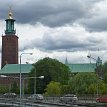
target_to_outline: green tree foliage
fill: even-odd
[[[107,62],[105,62],[102,67],[103,72],[106,73],[107,71]]]
[[[97,94],[102,95],[103,94],[107,94],[107,84],[102,80],[104,79],[99,78],[99,76],[95,73],[79,73],[74,76],[72,77],[71,78],[69,81],[69,85],[68,83],[69,87],[69,93],[82,94]]]
[[[9,91],[8,86],[0,85],[0,93],[5,93]]]
[[[61,93],[61,84],[58,82],[51,81],[47,86],[45,90],[46,91],[45,94],[47,96],[59,96]]]
[[[102,67],[103,77],[104,82],[107,84],[107,62],[105,62]]]
[[[98,95],[106,94],[107,92],[107,84],[105,84],[100,78],[97,82],[97,83],[98,84],[94,83],[90,85],[89,85],[88,89],[88,93],[91,94],[100,94]],[[97,91],[98,91],[98,92],[97,93]]]
[[[61,95],[69,94],[69,86],[67,85],[61,85]]]
[[[10,91],[15,93],[19,93],[19,89],[15,80],[12,85],[12,87]]]
[[[69,89],[70,93],[72,93],[85,94],[89,92],[88,89],[90,85],[93,84],[93,86],[92,86],[89,88],[93,88],[94,91],[94,84],[95,83],[97,83],[98,76],[97,78],[96,74],[92,73],[80,73],[76,74],[73,78],[72,76],[69,82],[69,86],[70,90]]]
[[[95,83],[91,83],[93,84],[90,84],[88,88],[87,93],[92,94],[97,94],[97,84]]]
[[[99,93],[100,95],[105,94],[107,94],[107,84],[106,84],[103,82],[99,82],[98,85]]]
[[[47,84],[49,84],[51,80],[52,81],[59,82],[63,84],[67,84],[69,79],[70,73],[69,68],[64,64],[55,59],[52,59],[48,57],[43,59],[42,59],[37,62],[38,63],[33,64],[34,68],[32,70],[29,74],[30,77],[35,76],[35,70],[36,72],[36,77],[42,76],[42,75],[46,78],[42,79],[44,80],[36,79],[36,85],[37,93],[43,93],[45,88],[46,88]],[[33,92],[34,86],[34,79],[30,79],[29,84],[29,91],[32,92]]]
[[[107,73],[105,73],[103,79],[106,84],[107,84]]]

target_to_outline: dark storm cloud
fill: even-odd
[[[22,0],[24,1],[14,0],[15,1],[9,0],[7,1],[3,0],[5,1],[1,1],[0,6],[1,13],[1,17],[0,18],[3,18],[3,20],[6,16],[7,11],[9,6],[11,6],[14,11],[13,12],[16,19],[18,23],[27,23],[34,24],[38,22],[42,22],[41,23],[46,25],[52,27],[62,26],[66,24],[72,24],[78,22],[78,20],[84,19],[82,24],[85,24],[87,28],[94,30],[99,30],[99,26],[101,30],[106,30],[102,28],[105,28],[103,24],[97,23],[97,25],[94,21],[96,20],[93,20],[93,24],[88,23],[84,22],[85,18],[91,18],[94,14],[91,13],[91,12],[94,7],[93,7],[95,3],[99,2],[104,0]],[[5,7],[7,8],[4,8]],[[107,20],[106,21],[107,23]]]
[[[86,30],[93,31],[107,31],[107,16],[104,17],[100,19],[96,18],[97,19],[85,20],[82,24],[88,29]]]
[[[48,26],[59,26],[69,23],[71,23],[79,18],[83,17],[84,15],[85,17],[86,11],[85,13],[86,7],[85,7],[80,3],[82,2],[78,2],[76,3],[72,1],[73,0],[66,2],[65,0],[61,0],[57,1],[53,0],[49,1],[50,0],[45,0],[46,1],[48,2],[43,2],[45,1],[43,0],[39,0],[42,2],[36,2],[36,1],[32,3],[31,1],[28,6],[28,3],[25,8],[23,7],[20,8],[20,11],[18,8],[17,10],[19,14],[18,16],[16,14],[16,17],[18,17],[18,19],[17,21],[20,21],[22,23],[28,23],[28,22],[32,24],[33,24],[37,22],[42,22],[40,23],[44,24]],[[79,8],[82,7],[81,9]]]

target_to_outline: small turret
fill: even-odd
[[[99,56],[96,61],[96,65],[97,67],[101,65],[102,65],[102,61]]]

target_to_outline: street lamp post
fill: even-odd
[[[92,59],[96,61],[96,70],[98,66],[97,65],[97,59],[94,58],[90,56],[87,56],[87,57]],[[97,81],[97,98],[99,93],[98,84],[98,79]]]
[[[96,59],[92,57],[91,58],[91,54],[90,56],[88,55],[87,57],[92,59],[96,61],[98,60]]]
[[[24,80],[27,79],[34,78],[36,80],[34,81],[35,83],[37,78],[40,79],[44,79],[44,76],[35,77],[37,76],[33,77],[27,77],[23,78],[23,97],[24,95]],[[33,94],[36,94],[36,82],[34,86],[35,92],[34,90],[35,93]]]
[[[20,58],[20,107],[21,105],[22,92],[22,83],[21,78],[22,80],[21,73],[21,58],[23,54],[28,54],[32,55],[32,53],[21,53]]]
[[[36,94],[36,78],[43,79],[44,79],[44,76],[38,76],[40,77],[35,77],[35,80],[34,85],[35,83],[34,88],[34,94]]]
[[[35,75],[34,84],[34,94],[36,94],[36,66],[35,68],[35,73],[34,71]]]

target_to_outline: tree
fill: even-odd
[[[59,82],[63,84],[67,84],[69,79],[70,74],[70,70],[69,70],[68,66],[67,66],[64,64],[55,59],[52,59],[48,57],[43,59],[42,59],[37,62],[38,63],[33,64],[34,67],[29,74],[30,77],[35,76],[35,70],[36,72],[36,77],[42,76],[43,74],[44,78],[43,80],[37,79],[36,80],[36,85],[37,93],[43,93],[45,88],[46,88],[47,84],[48,84],[52,81]],[[32,92],[33,92],[34,88],[34,79],[30,79],[29,82],[29,91]]]
[[[103,77],[104,82],[107,84],[107,62],[105,62],[102,67]]]
[[[19,93],[19,89],[15,80],[12,85],[11,92],[18,93]]]
[[[105,62],[102,67],[103,72],[106,73],[107,71],[107,62]]]
[[[9,91],[8,86],[0,85],[0,93],[5,93]]]
[[[67,85],[61,85],[61,95],[69,94],[69,86]]]
[[[61,84],[58,82],[51,81],[47,86],[45,90],[46,91],[45,94],[47,96],[59,96],[61,93]]]
[[[97,93],[96,89],[97,91],[96,87],[96,83],[91,83],[93,84],[90,84],[87,90],[87,93],[92,94],[97,94]]]
[[[88,93],[88,89],[90,85],[96,83],[97,85],[97,80],[98,78],[96,74],[94,73],[80,73],[76,74],[73,78],[72,76],[69,82],[69,86],[70,90],[69,89],[70,93],[72,93],[84,94]]]

